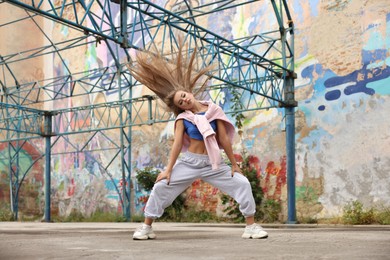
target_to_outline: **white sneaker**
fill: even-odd
[[[246,227],[244,232],[242,236],[242,238],[247,238],[245,239],[251,238],[255,239],[266,238],[268,237],[268,233],[266,231],[265,232],[261,226],[255,223],[256,224],[254,224],[247,226]]]
[[[148,225],[144,224],[134,232],[133,237],[134,240],[140,240],[155,239],[156,237],[155,233],[153,231],[152,227]]]

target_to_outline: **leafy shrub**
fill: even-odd
[[[375,215],[376,222],[379,224],[384,225],[390,225],[390,208],[384,208],[383,206],[383,208],[377,211]]]
[[[13,221],[14,219],[14,215],[11,210],[9,204],[3,204],[5,205],[0,205],[0,221]]]
[[[382,206],[383,207],[372,207],[369,209],[364,209],[363,204],[356,200],[350,202],[344,207],[342,219],[344,224],[360,225],[363,224],[373,224],[390,225],[390,208]]]
[[[374,209],[372,208],[368,210],[365,210],[362,203],[356,200],[351,202],[347,204],[344,208],[343,220],[345,224],[359,225],[360,224],[370,224],[375,223],[375,216]]]
[[[138,183],[147,191],[151,191],[153,187],[157,177],[158,173],[160,173],[160,171],[151,167],[146,167],[143,169],[137,170],[137,173],[136,178]]]
[[[262,201],[262,203],[260,209],[261,214],[261,218],[264,222],[273,223],[271,222],[276,222],[279,220],[279,216],[281,211],[281,204],[278,202],[274,200],[268,200],[270,199]]]

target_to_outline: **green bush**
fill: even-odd
[[[14,214],[12,212],[10,208],[10,204],[9,204],[5,203],[7,204],[0,205],[0,221],[13,221],[14,219]]]
[[[359,225],[360,224],[371,224],[376,222],[375,219],[375,213],[373,208],[369,209],[370,210],[365,210],[362,203],[358,201],[353,201],[349,203],[344,207],[344,209],[343,220],[345,224]]]
[[[384,208],[383,206],[383,208],[377,211],[376,210],[375,217],[376,221],[378,224],[385,225],[390,225],[390,208]]]
[[[262,216],[261,217],[262,221],[269,223],[277,222],[279,220],[279,216],[281,211],[281,204],[278,202],[274,200],[271,200],[267,199],[269,200],[264,200],[261,205],[260,210]]]
[[[138,183],[147,191],[151,191],[153,187],[156,180],[157,176],[160,172],[159,170],[155,169],[152,167],[146,167],[143,169],[137,170],[137,173],[136,178]]]
[[[356,200],[349,202],[345,207],[344,205],[344,210],[342,218],[344,224],[348,224],[357,225],[371,224],[390,225],[390,208],[382,206],[383,207],[372,207],[369,209],[364,209],[363,204]]]

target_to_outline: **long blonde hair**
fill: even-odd
[[[164,57],[157,51],[155,53],[144,51],[139,51],[136,56],[136,63],[131,64],[126,64],[130,72],[135,79],[155,93],[167,106],[168,110],[177,115],[182,112],[178,107],[174,105],[173,100],[175,93],[180,90],[192,93],[196,96],[204,91],[207,81],[212,76],[207,74],[211,72],[214,66],[210,65],[203,68],[197,71],[195,70],[197,49],[195,49],[189,58],[189,54],[183,55],[183,42],[180,38],[177,54],[172,54],[173,58],[169,60]],[[198,82],[204,75],[208,76],[207,80],[198,88]]]

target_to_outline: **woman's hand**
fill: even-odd
[[[156,183],[164,179],[168,180],[167,181],[168,186],[170,181],[171,172],[170,170],[166,170],[158,174],[157,178],[155,182]]]
[[[234,166],[233,164],[231,168],[232,172],[232,177],[233,177],[235,172],[242,174],[242,172],[240,168],[237,164],[234,164]]]

